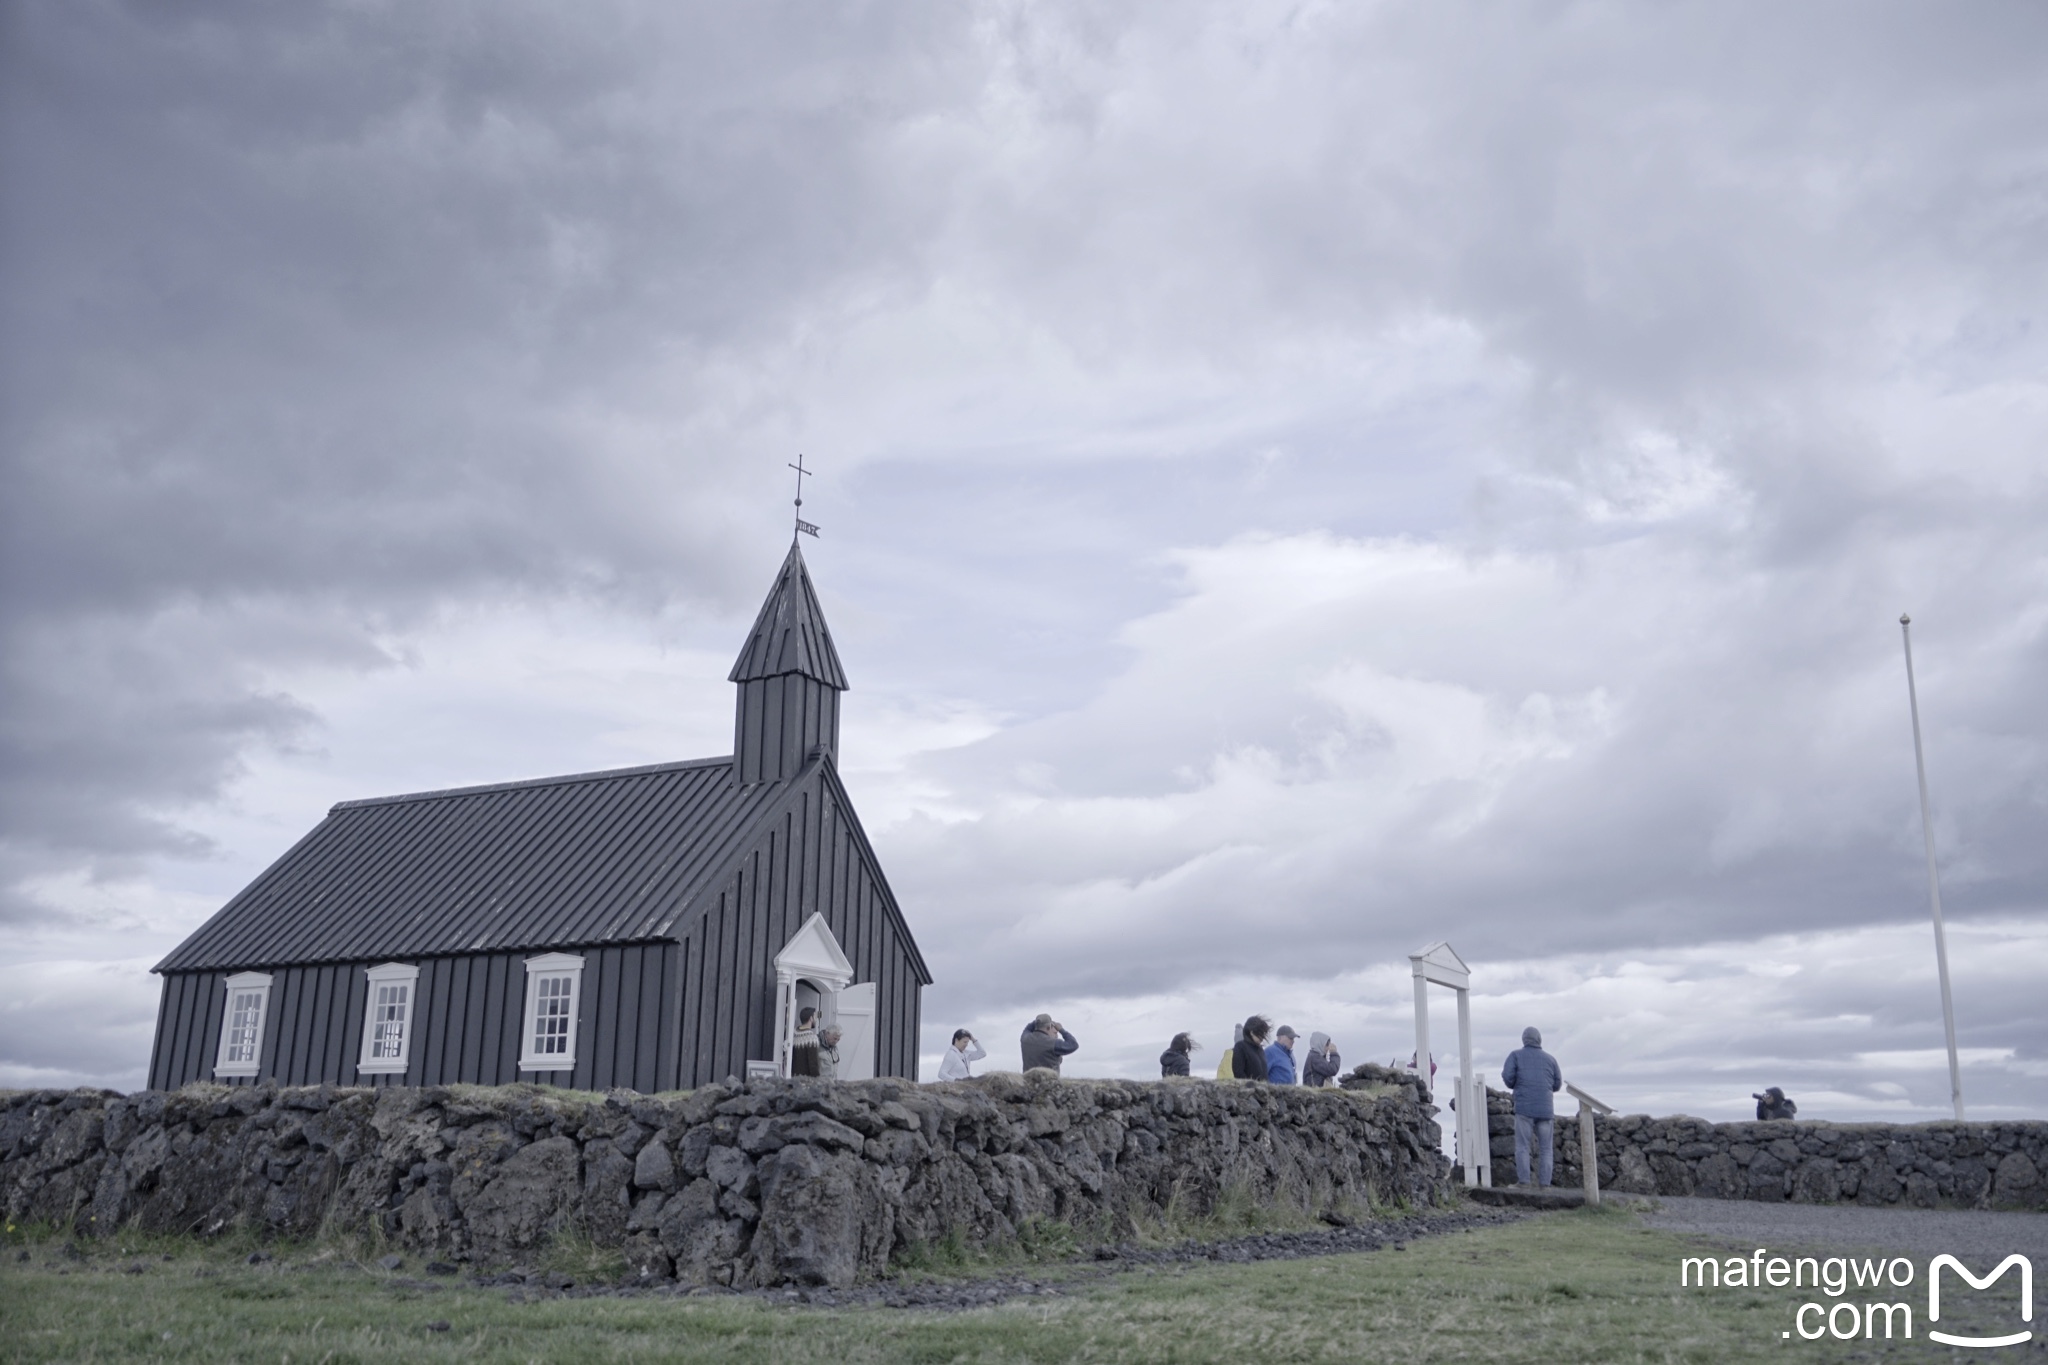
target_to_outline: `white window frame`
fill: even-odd
[[[582,956],[554,953],[525,960],[527,976],[519,1069],[523,1071],[571,1071],[576,1066],[577,1022],[581,1004],[580,980],[585,960]],[[563,1051],[540,1054],[535,1047],[543,982],[564,980],[568,981],[567,998],[567,1027]]]
[[[363,1075],[402,1075],[408,1070],[410,1049],[416,1029],[419,1000],[417,980],[420,968],[415,964],[388,962],[366,969],[367,987],[359,1053],[358,1072]],[[396,1056],[373,1057],[378,1019],[380,988],[404,987],[403,1014],[397,1022],[399,1031]]]
[[[215,1077],[253,1077],[259,1074],[262,1063],[264,1033],[268,1023],[268,1000],[273,978],[266,973],[246,972],[227,977],[224,982],[226,993],[214,1072]],[[229,1061],[235,1032],[234,1026],[237,997],[255,995],[254,1037],[248,1058]]]

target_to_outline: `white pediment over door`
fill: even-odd
[[[813,913],[775,958],[774,963],[779,979],[787,981],[800,977],[815,979],[836,988],[850,984],[854,973],[852,965],[821,914]]]

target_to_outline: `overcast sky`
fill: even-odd
[[[609,4],[162,5],[20,0],[0,8],[0,669],[1,1085],[142,1082],[161,956],[340,799],[728,752],[731,662],[788,540],[791,457],[813,464],[806,549],[848,672],[842,767],[938,983],[925,994],[926,1053],[964,1023],[1008,1066],[1022,1021],[1049,1008],[1082,1038],[1075,1073],[1144,1076],[1172,1031],[1193,1029],[1208,1068],[1247,1012],[1335,1035],[1348,1060],[1407,1058],[1413,1039],[1405,954],[1441,937],[1474,965],[1477,1050],[1488,1067],[1537,1023],[1574,1081],[1622,1108],[1734,1118],[1779,1083],[1814,1117],[1936,1117],[1948,1097],[1897,616],[1912,613],[1972,1116],[2048,1110],[2048,328],[2048,12],[2035,5]]]

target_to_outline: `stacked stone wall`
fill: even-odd
[[[1227,1192],[1311,1211],[1372,1203],[1441,1204],[1450,1192],[1433,1114],[1411,1086],[1348,1078],[1349,1090],[1306,1090],[1195,1081],[1083,1081],[1034,1072],[922,1087],[898,1082],[753,1081],[666,1097],[581,1095],[533,1086],[362,1089],[199,1086],[127,1096],[101,1091],[0,1093],[0,1196],[9,1220],[61,1224],[85,1235],[109,1236],[126,1227],[212,1236],[234,1228],[287,1238],[343,1233],[469,1262],[515,1259],[568,1231],[623,1251],[644,1275],[721,1285],[845,1284],[883,1269],[893,1255],[917,1243],[993,1244],[1033,1220],[1055,1220],[1118,1236],[1139,1220],[1208,1213]]]
[[[1596,1140],[1601,1188],[1626,1193],[1755,1200],[1944,1208],[2048,1210],[2048,1121],[1841,1123],[1785,1120],[1715,1123],[1686,1116],[1627,1115],[1596,1118]],[[1497,1186],[1514,1183],[1512,1100],[1502,1092],[1488,1092],[1492,1176]],[[1555,1185],[1575,1188],[1581,1184],[1579,1127],[1572,1100],[1561,1102],[1555,1126]]]

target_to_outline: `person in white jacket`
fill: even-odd
[[[970,1063],[983,1059],[987,1055],[967,1029],[958,1029],[953,1036],[951,1045],[944,1052],[939,1068],[938,1077],[940,1081],[963,1080],[971,1077]]]

